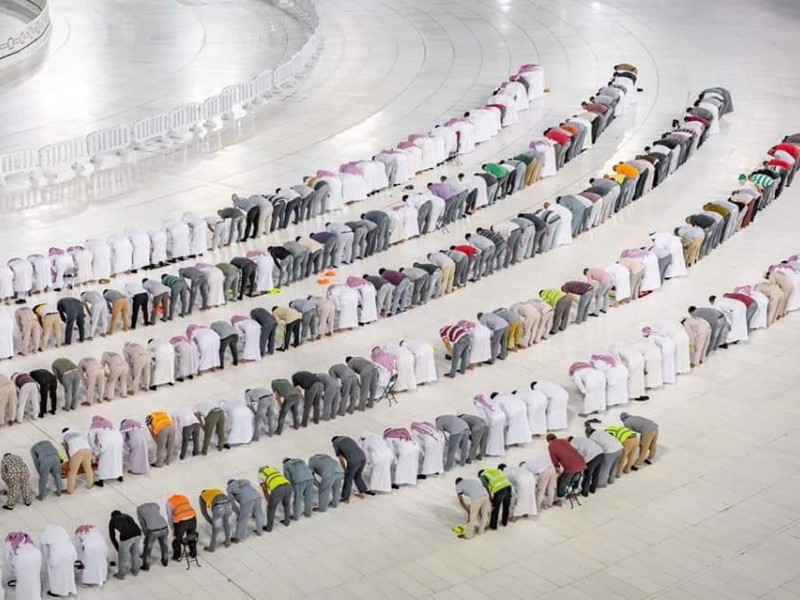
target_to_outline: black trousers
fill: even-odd
[[[260,344],[260,352],[262,357],[269,353],[270,355],[274,354],[277,328],[277,325],[273,323],[267,326],[261,325]]]
[[[200,451],[200,434],[201,428],[199,423],[194,423],[190,425],[182,428],[180,458],[182,461],[186,455],[190,441],[191,441],[193,450],[193,456],[197,456]]]
[[[300,415],[299,397],[296,397],[284,398],[279,412],[276,433],[278,436],[282,433],[287,416],[291,413],[292,417],[292,428],[298,430],[301,422]]]
[[[239,337],[238,334],[232,334],[220,340],[219,354],[220,364],[220,368],[224,370],[225,362],[225,351],[229,347],[234,367],[238,365],[238,341]]]
[[[79,340],[83,343],[85,335],[85,318],[82,313],[77,316],[68,315],[65,322],[65,336],[64,340],[66,345],[71,345],[73,330],[77,323],[79,334]]]
[[[183,521],[174,524],[172,547],[174,560],[180,560],[182,555],[182,543],[184,538],[187,534],[196,532],[197,520],[195,516],[193,518]],[[197,554],[197,546],[196,541],[189,544],[189,553],[190,557],[195,558]]]
[[[238,296],[239,300],[243,299],[246,287],[247,289],[247,293],[250,297],[254,294],[256,287],[256,277],[257,267],[253,265],[249,265],[240,270],[241,276],[241,282]]]
[[[149,310],[148,312],[149,297],[147,293],[140,293],[133,296],[132,301],[132,305],[131,328],[135,328],[137,323],[138,314],[141,311],[143,319],[145,325],[149,325]]]
[[[297,320],[286,324],[284,338],[283,351],[287,350],[291,339],[295,340],[291,343],[295,347],[299,346],[300,342],[302,320]]]
[[[57,380],[54,379],[45,383],[39,383],[40,397],[39,417],[43,416],[47,410],[47,403],[48,395],[50,398],[50,412],[55,414],[57,401]]]
[[[353,484],[355,483],[356,487],[360,493],[365,493],[369,490],[363,479],[363,471],[367,462],[364,460],[357,462],[352,462],[348,461],[345,470],[345,476],[342,491],[341,501],[347,501],[351,494]]]
[[[587,463],[587,465],[583,475],[582,490],[582,495],[586,496],[596,491],[598,483],[598,477],[603,460],[603,454],[602,453]]]
[[[499,520],[503,526],[507,525],[509,517],[512,494],[512,488],[509,486],[496,492],[491,498],[492,508],[489,525],[491,529],[497,529]],[[502,509],[502,518],[500,515]]]
[[[258,234],[258,230],[260,215],[260,207],[254,206],[246,213],[246,222],[245,226],[244,239],[255,238]]]

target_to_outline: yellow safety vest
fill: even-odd
[[[263,467],[260,472],[267,487],[270,492],[274,491],[278,487],[285,484],[289,484],[288,480],[281,472],[274,468],[270,467]]]
[[[609,426],[605,428],[606,432],[612,435],[619,441],[623,443],[632,437],[636,437],[636,432],[621,425],[615,426]]]
[[[510,482],[500,469],[484,469],[482,475],[487,481],[489,490],[492,495],[505,488],[511,486]]]

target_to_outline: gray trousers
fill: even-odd
[[[473,262],[471,258],[455,262],[454,286],[458,287],[462,287],[466,284],[469,277]]]
[[[612,484],[615,480],[617,467],[623,453],[623,449],[621,449],[613,453],[604,453],[603,457],[603,461],[599,469],[597,476],[597,487],[600,488],[606,487],[608,484]]]
[[[223,410],[219,408],[215,408],[210,411],[204,419],[203,428],[204,437],[202,447],[202,454],[206,455],[214,433],[217,433],[217,448],[220,452],[226,442],[225,435],[225,415]]]
[[[263,507],[260,498],[256,498],[240,505],[238,510],[235,537],[240,540],[246,539],[247,533],[247,526],[252,517],[256,523],[256,533],[261,536],[261,531],[265,524],[265,517]]]
[[[186,314],[190,314],[196,305],[198,292],[201,295],[201,308],[205,310],[208,306],[209,286],[208,281],[204,279],[201,281],[192,281],[190,289],[189,309]]]
[[[507,355],[508,327],[505,327],[498,330],[493,330],[491,336],[491,358],[490,363],[492,363],[498,358],[505,359]]]
[[[162,429],[156,437],[156,459],[155,463],[156,467],[161,467],[165,464],[170,465],[173,456],[175,440],[175,431],[174,427],[170,425]]]
[[[306,253],[299,255],[294,255],[292,259],[292,282],[299,280],[308,276],[308,272],[307,270],[310,253]]]
[[[420,305],[424,303],[429,295],[429,276],[425,276],[412,281],[411,305]]]
[[[178,314],[182,317],[191,312],[192,305],[190,301],[190,294],[188,286],[184,284],[185,285],[177,285],[172,287],[170,297],[168,320],[173,320],[176,307],[178,303],[178,299],[180,299],[181,312]]]
[[[494,270],[494,259],[495,261],[494,253],[495,255],[494,248],[482,250],[474,257],[473,270],[473,279],[478,280],[483,276],[492,274]]]
[[[347,413],[353,414],[358,405],[360,393],[360,383],[358,377],[349,377],[341,381],[340,395],[341,397],[338,409],[338,415],[343,416]]]
[[[316,338],[318,330],[318,316],[316,310],[310,310],[302,314],[301,329],[301,336],[303,339]]]
[[[323,479],[316,483],[318,489],[319,503],[319,512],[325,512],[329,506],[337,508],[341,494],[344,477],[343,473],[338,473],[333,478],[327,479]]]
[[[276,284],[276,287],[281,287],[289,284],[292,277],[293,269],[293,261],[291,256],[288,256],[283,259],[275,259],[275,266],[278,273]]]
[[[161,529],[152,531],[144,531],[145,535],[143,559],[143,568],[149,568],[150,561],[153,547],[156,541],[159,543],[162,563],[169,560],[168,539],[169,530],[167,526]]]
[[[228,239],[227,246],[234,242],[242,241],[244,232],[244,217],[238,217],[230,219],[229,237]]]
[[[390,314],[393,315],[405,310],[411,304],[412,290],[412,282],[407,278],[402,280],[394,289],[392,297],[392,304]]]
[[[366,408],[372,408],[374,399],[377,396],[379,383],[377,370],[360,374],[360,399],[358,409],[362,411]]]
[[[353,233],[352,250],[350,256],[350,263],[354,262],[358,258],[364,258],[366,254],[367,244],[366,239],[367,231],[366,227],[358,227]]]
[[[512,231],[507,241],[507,246],[505,266],[507,267],[511,264],[515,264],[522,259],[523,252],[522,241],[522,230],[517,229]]]
[[[579,297],[576,317],[575,322],[580,323],[584,322],[587,318],[592,299],[594,296],[594,290],[590,290]]]
[[[558,330],[563,331],[568,327],[570,312],[572,304],[572,297],[568,294],[559,300],[554,308],[553,322],[550,334],[555,334]]]
[[[535,227],[530,226],[522,231],[520,239],[519,248],[517,255],[517,260],[530,258],[535,253],[535,244],[534,246],[536,232]]]
[[[291,486],[288,484],[283,484],[275,488],[270,494],[270,498],[268,502],[267,515],[267,530],[271,531],[273,527],[276,513],[279,505],[283,507],[284,517],[284,523],[288,524],[291,516]]]
[[[240,271],[236,269],[230,272],[226,272],[224,275],[223,288],[226,302],[235,301],[238,297],[240,281]]]
[[[338,262],[336,265],[333,264],[335,247],[338,237],[332,237],[324,244],[322,252],[322,262],[320,268],[324,269],[333,266],[338,266]]]
[[[386,283],[376,292],[376,302],[378,314],[384,313],[389,314],[391,313],[393,297],[395,288],[393,284]]]
[[[598,281],[595,285],[594,296],[594,314],[596,314],[600,311],[607,312],[609,305],[609,293],[614,283],[608,282],[604,283]]]
[[[327,389],[323,395],[322,420],[327,421],[335,418],[340,408],[343,404],[341,392],[339,387],[329,393]]]
[[[80,370],[75,370],[64,374],[61,379],[61,383],[64,389],[64,399],[63,410],[67,411],[75,409],[77,405],[78,395],[81,386],[82,376]]]
[[[335,238],[335,243],[333,253],[333,266],[338,267],[342,261],[349,261],[353,251],[353,239],[354,237],[352,232],[348,233],[346,232],[337,234]]]
[[[311,516],[313,506],[314,488],[312,479],[300,482],[292,483],[293,503],[293,520],[299,520],[301,513],[307,518]]]
[[[38,487],[38,494],[40,498],[44,498],[47,494],[47,480],[51,474],[56,484],[56,491],[60,494],[63,488],[63,482],[61,472],[59,456],[51,455],[45,457],[35,465],[39,476]]]
[[[452,345],[452,355],[451,368],[449,374],[450,376],[454,376],[457,370],[460,374],[464,374],[469,366],[470,352],[471,352],[472,342],[470,335],[466,335]]]
[[[455,460],[455,455],[457,448],[459,451],[459,465],[464,466],[469,454],[470,447],[469,430],[464,431],[456,434],[449,434],[447,441],[445,452],[444,468],[446,472],[452,468]]]
[[[141,557],[142,551],[141,546],[142,536],[140,535],[129,539],[119,542],[118,555],[118,560],[117,573],[123,576],[132,571],[135,575],[141,567]]]
[[[226,547],[230,544],[231,538],[231,528],[230,521],[232,513],[231,503],[227,502],[223,504],[217,504],[213,506],[211,516],[211,522],[212,532],[209,547],[211,551],[216,550],[218,537],[220,533],[224,533],[224,543]]]
[[[484,426],[476,429],[472,428],[470,431],[470,445],[469,460],[471,461],[482,460],[485,455],[488,441],[488,426]]]
[[[432,205],[429,201],[421,205],[418,210],[418,225],[421,236],[429,232],[431,224],[430,222]]]
[[[636,274],[631,273],[630,280],[631,278],[631,299],[635,300],[639,297],[640,293],[640,289],[644,278],[645,270],[643,269]]]
[[[431,298],[435,299],[441,297],[443,290],[443,274],[440,268],[431,275],[427,292],[424,302],[427,303]]]
[[[312,418],[315,424],[319,424],[321,403],[323,394],[323,387],[321,383],[315,382],[309,389],[305,391],[303,404],[302,419],[301,423],[303,427],[307,426],[310,418]],[[313,418],[312,415],[312,408],[313,410]]]
[[[109,325],[109,311],[106,305],[93,305],[92,308],[90,318],[90,325],[87,337],[94,338],[96,334],[104,334],[108,331]]]
[[[730,328],[726,320],[721,319],[716,324],[712,324],[712,330],[709,345],[709,352],[717,350],[721,344],[726,343]]]
[[[274,397],[268,397],[259,401],[256,410],[254,418],[254,430],[253,441],[259,441],[262,428],[265,428],[268,436],[272,437],[274,433],[274,428],[273,424],[275,419],[275,402]]]
[[[668,254],[658,259],[658,263],[661,283],[665,282],[665,275],[667,270],[671,264],[672,258],[672,254]]]

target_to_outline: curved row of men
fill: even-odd
[[[203,219],[189,212],[180,219],[166,219],[159,230],[144,232],[130,227],[106,240],[92,239],[67,249],[51,248],[47,254],[32,254],[27,259],[13,258],[0,266],[0,299],[24,298],[30,293],[62,288],[73,280],[77,283],[108,279],[114,275],[145,268],[150,268],[204,254],[208,248],[246,239],[286,227],[292,218],[297,222],[333,210],[342,210],[344,203],[363,200],[370,194],[403,183],[420,172],[435,167],[458,155],[472,152],[477,143],[488,141],[502,128],[517,123],[517,111],[527,109],[530,101],[541,96],[544,88],[543,69],[538,65],[526,64],[495,90],[485,106],[436,126],[428,135],[414,134],[395,148],[383,151],[368,161],[354,161],[341,165],[338,173],[320,170],[316,175],[304,178],[303,183],[284,189],[279,188],[274,195],[255,195],[245,198],[234,195],[232,204]]]
[[[448,471],[456,459],[464,465],[491,455],[504,455],[507,446],[531,441],[530,429],[520,438],[519,424],[527,421],[527,411],[521,421],[487,418],[473,415],[443,415],[434,422],[417,422],[409,429],[388,428],[382,436],[365,431],[358,442],[346,436],[336,436],[331,440],[336,457],[318,453],[305,462],[297,458],[284,458],[282,469],[270,465],[259,469],[259,478],[267,508],[265,516],[260,494],[248,480],[228,480],[226,489],[204,489],[199,493],[198,506],[211,527],[211,539],[206,551],[214,551],[220,541],[226,546],[244,540],[253,519],[257,535],[272,529],[278,508],[282,509],[284,526],[304,516],[310,517],[314,508],[323,511],[349,499],[354,484],[360,497],[417,482],[419,478]],[[613,482],[617,476],[651,463],[657,453],[658,425],[647,418],[621,413],[622,425],[607,425],[600,431],[595,420],[586,421],[586,439],[572,437],[562,441],[548,433],[548,454],[521,462],[519,468],[503,465],[478,471],[478,480],[456,478],[456,493],[469,518],[467,524],[453,529],[466,538],[517,518],[536,514],[540,508],[556,505],[565,497],[571,499],[580,487],[584,497]],[[59,596],[76,592],[74,561],[81,558],[84,584],[101,586],[108,574],[108,548],[105,540],[95,526],[83,525],[75,531],[80,553],[62,528],[48,524],[41,535],[42,552],[25,532],[11,532],[5,539],[5,559],[21,598],[40,597],[42,557],[46,561],[50,591]],[[153,544],[160,543],[162,564],[168,564],[167,539],[171,528],[173,560],[180,560],[183,551],[194,557],[197,553],[197,513],[187,496],[175,493],[166,500],[166,520],[155,503],[142,504],[137,511],[138,521],[118,511],[112,512],[108,530],[119,555],[117,578],[149,568]],[[488,415],[505,415],[507,402],[517,394],[493,394],[488,398],[479,394],[473,401]],[[800,259],[795,255],[768,268],[768,272],[792,273],[791,279],[800,284]],[[800,286],[789,289],[784,308],[788,311],[800,309]],[[2,468],[5,480],[20,466],[5,455]],[[11,479],[10,491],[28,483]],[[235,536],[230,522],[234,511],[237,515]],[[691,344],[702,349],[702,340],[693,337]],[[370,484],[363,480],[366,471]]]
[[[65,390],[64,409],[76,408],[81,382],[86,390],[86,403],[91,404],[95,396],[113,398],[118,384],[123,395],[129,391],[172,383],[207,369],[224,366],[226,349],[230,349],[234,364],[238,363],[239,344],[244,358],[252,361],[273,351],[279,323],[284,332],[284,350],[292,339],[296,347],[304,339],[332,333],[334,320],[341,329],[375,321],[380,314],[392,315],[465,284],[470,274],[474,280],[499,268],[517,262],[523,250],[526,257],[564,242],[558,231],[571,229],[569,216],[552,213],[540,218],[534,214],[517,220],[531,230],[522,235],[522,226],[509,220],[488,231],[479,230],[470,243],[427,255],[429,260],[398,271],[382,269],[378,275],[348,278],[346,285],[331,285],[326,298],[318,297],[294,300],[288,308],[254,309],[249,316],[237,315],[229,322],[217,321],[209,328],[190,326],[185,337],[172,337],[173,350],[166,342],[152,341],[147,349],[138,344],[125,344],[125,359],[114,353],[104,353],[101,363],[88,357],[77,364],[65,358],[53,362],[52,371],[37,368],[28,374],[18,373],[0,385],[0,417],[7,412],[10,419],[21,420],[28,406],[36,418],[33,398],[40,397],[39,416],[45,415],[48,397],[52,414],[56,409],[56,381],[61,382]],[[63,297],[57,304],[18,309],[16,314],[22,354],[49,342],[51,334],[59,344],[60,320],[65,321],[68,342],[76,325],[81,341],[85,335],[84,304],[90,315],[89,335],[103,334],[110,320],[109,332],[113,332],[119,322],[126,328],[132,303],[134,327],[140,312],[146,325],[155,321],[159,306],[165,319],[172,319],[178,297],[181,301],[181,315],[190,313],[200,297],[203,308],[224,303],[227,298],[241,298],[248,285],[250,293],[272,289],[273,259],[263,255],[259,263],[244,257],[234,258],[232,264],[182,268],[176,276],[164,274],[160,281],[148,279],[126,284],[125,293],[113,290],[83,292],[80,300]],[[302,260],[299,272],[290,252],[277,257],[278,280],[291,280],[308,273],[308,263],[319,269],[336,265],[344,256],[354,260],[375,250],[367,232],[358,238],[347,228],[328,235],[324,246]],[[459,207],[455,213],[462,216],[470,202],[470,190],[456,188],[447,181],[431,185],[430,198]],[[535,155],[528,155],[529,163],[521,161],[501,179],[503,195],[525,186],[527,167],[536,162]],[[495,251],[478,246],[489,239],[498,246],[496,260],[484,260]],[[619,103],[621,96],[608,100],[609,115]],[[209,273],[214,273],[214,290],[209,292]],[[308,254],[308,249],[296,242]]]

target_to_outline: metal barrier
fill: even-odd
[[[32,173],[39,167],[39,159],[38,152],[31,150],[20,150],[14,152],[6,153],[0,155],[0,184],[5,184],[5,176],[14,175],[22,173]]]
[[[0,155],[0,184],[5,184],[5,177],[27,172],[33,184],[37,181],[37,172],[40,167],[50,184],[57,178],[56,167],[68,164],[77,175],[85,169],[82,159],[88,156],[92,164],[99,165],[104,154],[122,154],[130,147],[139,150],[149,141],[161,141],[167,136],[175,139],[184,138],[187,132],[199,133],[201,124],[212,130],[216,125],[216,119],[229,120],[236,117],[237,106],[245,111],[264,102],[265,98],[276,88],[284,86],[303,72],[320,47],[319,19],[313,0],[269,0],[275,7],[291,15],[307,28],[309,36],[302,48],[287,62],[272,70],[262,72],[247,81],[226,87],[218,94],[198,103],[178,107],[171,111],[146,117],[134,122],[95,131],[83,137],[50,144],[37,150],[21,150]],[[50,23],[46,0],[10,0],[27,2],[41,8],[39,16],[28,25],[21,36],[13,36],[0,44],[0,60],[19,51],[24,43],[31,44],[49,34]]]
[[[161,113],[135,121],[131,127],[131,135],[134,149],[140,149],[147,142],[152,140],[157,141],[162,141],[164,137],[170,131],[172,122],[170,114],[166,113]]]
[[[90,162],[97,164],[101,163],[101,154],[110,153],[121,155],[130,144],[131,140],[131,129],[129,125],[125,124],[93,132],[88,135],[86,139],[87,145],[87,151],[90,157]]]
[[[45,146],[38,151],[39,164],[44,172],[45,178],[51,182],[57,180],[57,175],[53,168],[60,164],[65,164],[69,163],[72,170],[79,175],[85,170],[82,159],[86,158],[88,150],[86,138],[81,137]]]

